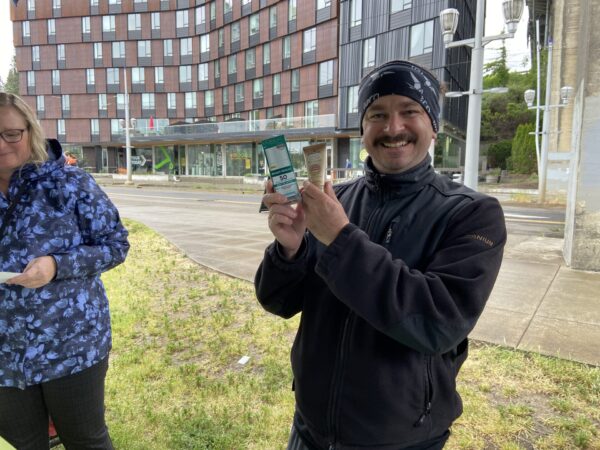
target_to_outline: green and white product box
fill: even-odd
[[[275,191],[284,195],[288,198],[290,202],[296,202],[301,199],[301,195],[298,186],[296,177],[287,145],[284,135],[280,135],[264,140],[261,142],[269,171],[273,183],[273,187]]]

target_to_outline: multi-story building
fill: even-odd
[[[453,6],[461,11],[458,35],[472,36],[475,1],[443,0],[414,1],[404,0],[212,0],[22,0],[11,6],[20,92],[37,113],[47,135],[79,149],[87,169],[98,172],[121,172],[125,166],[125,127],[130,129],[134,173],[174,173],[182,175],[240,176],[249,173],[264,173],[264,162],[260,146],[261,139],[277,134],[286,135],[295,165],[303,169],[302,146],[316,140],[328,142],[331,167],[344,167],[346,159],[356,168],[364,157],[358,136],[357,91],[361,77],[377,65],[395,58],[410,59],[429,68],[453,90],[466,90],[470,55],[466,49],[444,50],[439,25],[439,10]],[[444,108],[444,131],[451,136],[439,145],[443,165],[460,166],[460,136],[466,120],[466,100],[455,100]],[[122,123],[127,115],[137,120],[135,125]]]

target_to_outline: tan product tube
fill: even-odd
[[[318,143],[310,146],[303,147],[303,151],[308,174],[309,181],[317,186],[323,191],[326,175],[326,168],[327,162],[326,143]]]

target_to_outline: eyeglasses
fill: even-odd
[[[10,130],[7,130],[3,132],[0,132],[0,136],[5,142],[10,143],[16,143],[20,142],[26,129],[14,129]]]

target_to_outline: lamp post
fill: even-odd
[[[127,80],[127,70],[128,69],[124,68],[124,79],[125,101],[125,119],[120,119],[119,122],[120,126],[125,130],[126,142],[126,168],[127,178],[125,184],[133,184],[132,179],[131,145],[130,142],[130,131],[134,130],[136,125],[136,118],[129,118],[129,102]]]
[[[460,94],[469,96],[466,141],[464,184],[477,191],[481,114],[481,95],[483,91],[483,46],[495,40],[513,38],[523,11],[524,0],[503,0],[503,11],[508,33],[486,37],[483,36],[484,28],[484,0],[477,0],[475,28],[475,34],[474,38],[453,42],[453,36],[457,28],[459,14],[458,10],[452,8],[441,10],[440,19],[445,47],[452,48],[466,45],[472,47],[472,52],[469,91]]]
[[[524,92],[524,99],[529,109],[536,109],[536,131],[533,133],[537,136],[541,134],[542,138],[541,151],[537,151],[538,161],[538,202],[545,203],[546,186],[547,178],[548,151],[549,131],[549,109],[566,107],[569,103],[574,89],[570,86],[563,86],[560,90],[560,95],[561,103],[553,105],[549,104],[550,94],[550,82],[547,78],[546,97],[546,105],[539,105],[539,96],[537,105],[533,105],[536,95],[536,91],[530,88]],[[542,129],[542,133],[538,132],[539,126],[539,111],[544,111]],[[549,46],[549,54],[551,54],[551,43]],[[550,56],[548,62],[552,62]]]

